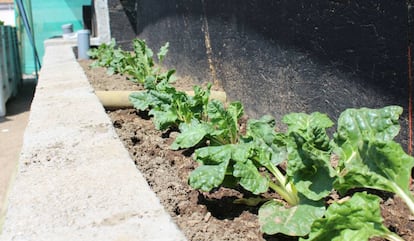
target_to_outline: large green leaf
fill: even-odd
[[[267,191],[269,186],[269,182],[268,179],[260,174],[257,168],[252,162],[251,160],[248,160],[244,162],[236,162],[234,166],[232,167],[234,168],[233,173],[234,176],[240,178],[240,185],[247,190],[257,195],[261,193],[263,193]]]
[[[134,108],[138,109],[143,111],[148,109],[151,104],[153,103],[154,99],[148,92],[132,92],[129,96],[129,101],[133,104]]]
[[[260,207],[259,212],[259,221],[261,226],[261,230],[265,233],[271,235],[281,233],[291,236],[302,236],[307,235],[310,231],[312,223],[317,219],[323,216],[325,210],[324,206],[318,203],[305,204],[301,204],[288,208],[285,207],[282,203],[272,200],[266,203]]]
[[[250,157],[252,153],[252,147],[253,149],[252,143],[237,143],[239,144],[234,144],[228,145],[232,147],[232,152],[231,159],[237,162],[246,162]]]
[[[298,191],[311,200],[317,201],[322,199],[329,195],[333,188],[333,183],[335,179],[335,173],[333,169],[330,165],[330,157],[329,152],[322,151],[314,147],[310,142],[306,142],[302,147],[298,149],[290,147],[289,148],[288,172],[292,179]]]
[[[353,240],[363,241],[373,237],[383,237],[387,238],[391,236],[395,237],[396,235],[390,232],[382,223],[381,213],[379,204],[380,200],[377,196],[364,193],[357,193],[350,199],[342,203],[333,203],[327,210],[324,217],[315,221],[312,226],[309,238],[300,240],[319,241],[323,241],[330,240],[334,241]],[[398,238],[393,240],[399,240]]]
[[[194,119],[189,123],[181,123],[179,127],[180,131],[180,133],[176,138],[171,147],[173,150],[177,150],[181,148],[189,148],[195,146],[203,140],[205,136],[209,134],[212,130],[212,128],[208,123],[197,121],[199,120]]]
[[[396,106],[392,106],[379,109],[369,109],[365,108],[357,110],[351,109],[343,112],[338,121],[338,132],[336,136],[337,147],[336,151],[339,156],[339,176],[338,180],[335,184],[335,188],[343,193],[352,188],[359,187],[365,187],[393,192],[403,199],[414,214],[414,199],[409,189],[409,181],[411,174],[411,170],[414,166],[414,158],[406,154],[400,145],[392,140],[397,135],[400,128],[398,122],[398,118],[401,113],[402,109]]]
[[[333,126],[334,124],[326,114],[324,114],[317,112],[313,113],[309,115],[304,113],[293,113],[285,115],[282,119],[282,122],[288,125],[288,133],[295,132],[303,133],[310,129],[313,129],[313,127],[317,127],[325,129]]]
[[[275,138],[275,121],[273,117],[269,115],[264,116],[258,120],[254,119],[250,119],[247,124],[247,131],[246,135],[255,139],[261,139],[268,145],[272,145]]]
[[[390,106],[379,109],[371,109],[367,108],[355,109],[347,109],[341,114],[338,120],[338,125],[336,137],[338,143],[340,143],[348,140],[356,145],[364,140],[375,140],[385,142],[393,140],[400,130],[400,126],[398,121],[403,109],[398,106]]]
[[[331,151],[330,140],[326,132],[326,128],[332,127],[333,123],[327,116],[318,112],[309,115],[302,113],[294,113],[284,116],[283,121],[288,125],[289,129],[290,139],[285,142],[288,150],[288,165],[287,174],[291,177],[296,188],[301,193],[307,198],[315,201],[320,200],[329,195],[333,187],[332,183],[335,179],[335,172],[330,163]]]
[[[215,123],[218,122],[223,121],[223,120],[226,115],[226,111],[224,106],[223,103],[217,100],[213,99],[208,103],[207,112],[209,117],[211,121]]]
[[[250,119],[247,124],[246,141],[252,141],[254,144],[256,153],[258,157],[257,161],[262,165],[269,169],[273,169],[274,167],[287,160],[287,154],[286,141],[288,137],[284,134],[275,132],[275,121],[273,117],[269,115],[266,115],[261,118],[257,120],[255,119]]]
[[[165,130],[176,123],[177,119],[177,114],[171,109],[166,107],[162,111],[155,109],[150,110],[149,114],[154,116],[154,120],[153,121],[156,128],[156,129],[161,130]]]
[[[414,167],[414,158],[406,154],[400,145],[394,141],[390,141],[386,143],[378,142],[369,142],[365,141],[359,148],[345,144],[341,146],[341,156],[344,166],[339,175],[339,179],[335,184],[336,189],[343,193],[352,188],[359,187],[364,187],[393,192],[399,195],[407,195],[413,202],[414,200],[409,189],[409,182],[412,168]]]
[[[194,171],[190,172],[189,181],[190,186],[196,189],[199,189],[206,192],[210,191],[214,188],[219,187],[223,183],[226,173],[229,162],[229,160],[221,162],[219,165],[204,165],[197,167]]]
[[[209,146],[197,149],[195,152],[195,160],[200,163],[202,164],[209,165],[215,165],[220,164],[220,163],[229,161],[232,157],[233,152],[234,148],[233,145],[229,144],[228,145],[218,146]]]

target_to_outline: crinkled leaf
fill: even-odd
[[[223,144],[236,143],[238,138],[238,118],[240,118],[243,113],[243,108],[240,102],[231,102],[226,110],[223,103],[217,100],[211,100],[207,106],[207,113],[211,123],[218,130],[220,130],[220,135],[213,137],[217,140]]]
[[[260,120],[250,119],[247,124],[246,140],[253,140],[256,148],[257,154],[259,156],[258,161],[261,165],[266,166],[269,170],[269,166],[276,166],[283,162],[287,160],[287,155],[286,140],[287,138],[284,134],[275,132],[275,121],[273,117],[269,115],[264,115]]]
[[[232,157],[233,149],[234,151],[233,145],[228,144],[230,145],[216,146],[209,146],[197,149],[195,152],[195,160],[201,164],[210,165],[220,164],[220,163],[229,161]]]
[[[166,91],[150,90],[149,93],[155,98],[153,99],[157,99],[158,102],[164,104],[169,105],[171,104],[173,100],[173,96],[174,92],[169,92],[167,88],[166,90]],[[153,103],[152,105],[154,106],[157,105],[161,105],[157,103]]]
[[[208,103],[207,112],[210,119],[213,123],[219,122],[223,120],[226,115],[226,111],[224,107],[223,103],[217,100],[213,99]]]
[[[340,174],[339,180],[335,186],[342,194],[351,188],[360,187],[365,187],[393,192],[399,194],[401,190],[413,200],[412,195],[409,190],[409,182],[412,168],[414,167],[414,158],[405,153],[400,144],[390,141],[386,143],[370,142],[365,141],[357,150],[351,145],[343,145],[341,151],[341,157],[345,167]]]
[[[247,190],[257,195],[261,193],[263,193],[267,191],[269,186],[269,182],[268,179],[260,174],[257,168],[252,162],[251,160],[247,160],[244,162],[236,162],[234,166],[233,175],[240,178],[240,185]]]
[[[327,210],[324,217],[315,221],[312,226],[309,238],[300,240],[319,241],[323,241],[330,240],[334,241],[353,240],[363,241],[373,237],[385,237],[391,233],[382,223],[382,219],[379,204],[380,200],[377,196],[364,193],[357,193],[350,199],[342,203],[333,203]]]
[[[129,95],[129,101],[133,104],[134,108],[138,109],[143,111],[148,109],[151,104],[153,103],[153,99],[151,95],[147,92],[134,92]]]
[[[271,200],[260,207],[259,212],[259,221],[261,226],[261,230],[265,233],[271,235],[281,233],[291,236],[302,236],[307,235],[310,231],[311,226],[314,221],[319,218],[323,216],[325,209],[322,205],[314,203],[308,204],[301,204],[288,208],[284,206],[279,202]]]
[[[198,121],[199,120],[194,119],[189,123],[181,123],[179,127],[180,131],[180,133],[176,138],[171,147],[173,150],[177,150],[181,148],[189,148],[194,146],[201,142],[207,134],[209,134],[212,130],[211,126],[207,123]]]
[[[302,113],[293,113],[285,116],[283,120],[288,126],[291,139],[286,141],[288,152],[288,166],[287,173],[292,179],[298,191],[307,198],[315,201],[320,200],[329,195],[333,187],[332,183],[335,179],[335,172],[330,163],[331,151],[330,140],[325,129],[332,126],[333,123],[326,115],[316,112],[309,115]]]
[[[340,171],[338,180],[335,184],[335,188],[343,193],[352,188],[357,187],[366,187],[393,192],[403,199],[414,214],[414,199],[409,190],[409,181],[412,169],[414,165],[414,158],[406,154],[400,145],[392,140],[397,135],[400,128],[398,122],[398,118],[402,111],[400,107],[394,106],[390,106],[380,109],[351,109],[342,113],[338,121],[338,132],[336,136],[337,147],[336,151],[339,157],[339,165]]]
[[[275,138],[275,121],[273,117],[269,115],[266,115],[262,117],[262,118],[258,120],[254,119],[250,119],[247,124],[247,131],[246,135],[256,139],[263,139],[264,142],[268,145],[272,145]]]
[[[298,132],[301,133],[308,130],[314,128],[312,127],[317,127],[325,129],[333,126],[334,124],[326,114],[324,114],[317,112],[313,113],[309,115],[304,113],[292,113],[284,116],[282,120],[282,122],[288,125],[288,133],[294,132]]]
[[[356,109],[347,109],[339,116],[336,138],[338,143],[344,142],[348,140],[356,145],[363,140],[373,140],[385,142],[393,140],[400,130],[400,126],[398,121],[403,109],[398,106],[390,106],[379,109],[370,109],[366,108]]]
[[[247,160],[250,156],[252,151],[252,147],[251,143],[240,143],[238,144],[230,145],[228,146],[232,146],[232,154],[231,159],[237,162],[246,162]]]
[[[163,111],[155,110],[157,109],[152,109],[149,113],[149,114],[154,116],[154,124],[157,130],[164,130],[175,124],[177,120],[177,116],[176,113],[169,109],[164,109]]]
[[[220,186],[224,180],[228,164],[229,164],[229,160],[224,161],[217,165],[204,165],[197,167],[194,171],[190,172],[189,181],[190,186],[196,189],[200,189],[200,190],[208,192],[212,189]]]
[[[308,142],[298,149],[295,145],[288,147],[289,152],[288,171],[289,177],[290,175],[298,191],[311,200],[317,201],[329,195],[333,187],[335,173],[330,164],[330,153],[322,151],[314,147],[311,143]]]

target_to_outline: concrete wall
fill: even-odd
[[[234,100],[242,100],[250,116],[257,117],[268,113],[274,115],[277,119],[289,112],[307,112],[320,111],[329,114],[334,120],[345,108],[356,107],[380,107],[393,104],[402,106],[407,110],[408,103],[407,56],[407,3],[403,1],[374,0],[358,1],[257,0],[251,1],[223,0],[109,0],[111,28],[112,36],[126,47],[134,36],[146,39],[153,49],[157,49],[165,42],[170,42],[170,52],[166,64],[177,69],[179,74],[192,76],[199,82],[218,80],[224,87],[230,98]],[[403,142],[407,143],[407,120],[403,120]],[[407,118],[407,112],[403,118]]]

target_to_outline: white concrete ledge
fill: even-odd
[[[150,241],[187,240],[162,207],[159,201],[135,166],[116,134],[109,119],[94,93],[82,69],[76,61],[70,44],[54,44],[46,47],[44,61],[34,99],[32,103],[29,123],[26,130],[19,165],[18,173],[9,197],[9,204],[0,241],[50,241],[69,240],[84,241],[93,240],[100,241],[109,240],[113,241],[134,240]]]

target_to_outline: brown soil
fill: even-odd
[[[260,232],[257,215],[258,208],[232,203],[236,199],[242,197],[248,197],[249,194],[236,190],[221,188],[211,193],[203,193],[192,189],[187,183],[188,174],[197,166],[191,157],[191,151],[173,151],[168,148],[178,133],[173,130],[162,132],[156,130],[149,116],[144,112],[139,112],[133,109],[114,110],[108,113],[120,138],[129,152],[136,165],[171,216],[189,240],[247,240],[298,240],[294,238],[282,236],[267,236]],[[404,203],[398,198],[394,198],[389,195],[382,195],[383,199],[381,206],[385,225],[391,230],[397,233],[405,240],[414,240],[414,218]],[[141,88],[129,81],[123,76],[116,75],[108,76],[103,68],[88,68],[90,61],[80,61],[92,86],[97,90],[135,90]],[[178,78],[176,88],[188,90],[192,88],[191,78]],[[371,240],[382,240],[377,238]]]

